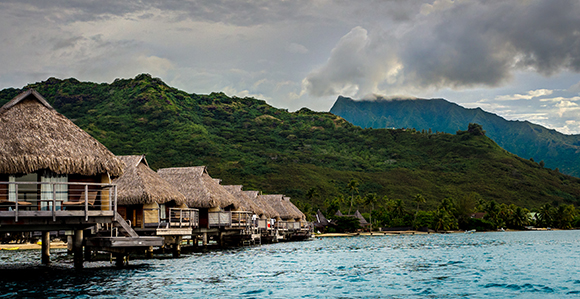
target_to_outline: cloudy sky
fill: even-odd
[[[462,0],[412,1],[383,0],[339,1],[326,0],[294,1],[187,1],[183,0],[131,1],[104,0],[94,1],[72,0],[32,1],[22,0],[1,0],[0,5],[0,88],[19,87],[51,77],[64,78],[73,77],[83,81],[110,82],[117,78],[130,78],[145,72],[162,79],[169,85],[194,93],[224,92],[229,95],[250,96],[264,99],[272,105],[293,111],[305,106],[320,111],[328,111],[339,94],[357,99],[370,98],[374,95],[431,98],[443,98],[469,108],[479,107],[511,120],[527,120],[570,134],[580,134],[580,1],[549,0],[493,1]]]

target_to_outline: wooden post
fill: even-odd
[[[220,247],[224,247],[225,246],[224,241],[224,235],[222,231],[220,231],[219,234],[219,243]]]
[[[207,232],[204,232],[202,236],[202,244],[204,247],[208,245],[208,237]]]
[[[124,255],[121,253],[115,253],[115,259],[116,267],[121,268],[124,266]]]
[[[42,232],[42,248],[41,252],[42,260],[42,264],[46,265],[50,263],[50,232],[48,231],[46,232]]]
[[[83,267],[83,248],[82,244],[83,240],[83,230],[75,230],[74,236],[73,251],[74,256],[73,257],[74,263],[74,267],[77,269],[82,269]]]
[[[91,261],[92,259],[92,255],[91,257],[92,253],[91,250],[89,246],[85,246],[84,249],[84,260],[87,261]]]
[[[176,236],[175,238],[175,242],[173,245],[172,251],[173,255],[174,258],[178,258],[180,255],[181,248],[182,236]]]
[[[68,235],[67,238],[67,253],[68,255],[72,255],[73,253],[73,248],[74,240],[72,235]]]
[[[150,259],[153,258],[153,248],[151,245],[146,251],[146,258]]]

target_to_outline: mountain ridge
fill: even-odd
[[[576,176],[580,176],[580,135],[567,135],[528,121],[507,120],[496,114],[488,112],[480,108],[465,108],[459,105],[440,98],[433,99],[393,100],[380,99],[376,100],[354,100],[350,98],[339,96],[330,111],[363,128],[383,128],[387,127],[400,128],[414,128],[418,130],[429,130],[452,133],[463,128],[470,123],[477,123],[482,125],[488,136],[505,149],[523,158],[531,158],[535,161],[544,161],[547,167],[558,168],[563,172]]]

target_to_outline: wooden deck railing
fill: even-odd
[[[269,219],[257,219],[256,222],[256,227],[260,229],[268,229]]]
[[[310,223],[309,223],[305,221],[277,221],[276,224],[276,228],[284,230],[310,230],[312,229]]]
[[[251,227],[252,225],[252,217],[253,213],[252,212],[244,211],[233,211],[231,212],[232,222],[231,226],[234,227],[244,228],[245,227]]]
[[[220,211],[218,212],[208,212],[208,226],[211,227],[230,227],[232,223],[232,216],[231,212],[227,211]]]
[[[180,228],[195,227],[199,226],[199,209],[190,209],[170,208],[169,211],[168,226],[171,228],[179,227]]]
[[[117,207],[117,186],[113,184],[97,183],[63,182],[0,182],[0,216],[14,217],[17,222],[20,215],[40,217],[52,217],[55,222],[57,217],[63,216],[78,215],[80,211],[84,211],[85,221],[88,221],[89,215],[89,211],[113,211],[112,215],[116,215]]]

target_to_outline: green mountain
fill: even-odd
[[[412,198],[421,193],[427,202],[421,208],[435,208],[443,198],[459,198],[476,195],[480,198],[532,208],[545,203],[580,203],[580,179],[565,175],[509,153],[486,136],[465,130],[459,134],[427,134],[415,130],[393,129],[362,129],[330,113],[313,112],[305,108],[293,113],[272,107],[264,101],[252,98],[229,97],[222,93],[212,93],[208,95],[189,94],[166,85],[160,80],[144,74],[132,79],[117,79],[112,84],[83,82],[73,79],[60,80],[53,78],[18,89],[11,88],[0,91],[0,104],[4,104],[22,91],[32,87],[38,90],[56,110],[68,117],[118,155],[145,154],[152,168],[179,166],[207,165],[211,176],[223,179],[223,184],[243,184],[248,189],[261,190],[267,193],[282,193],[292,197],[295,202],[304,209],[308,208],[307,204],[324,209],[324,200],[352,194],[346,187],[353,178],[359,182],[358,193],[362,195],[372,192],[394,199],[402,199],[407,208],[415,208]],[[307,192],[314,187],[317,193]]]
[[[538,162],[543,160],[547,168],[558,168],[561,172],[580,177],[580,135],[566,135],[526,121],[509,121],[497,115],[485,111],[480,108],[468,109],[442,99],[390,100],[382,99],[357,101],[344,97],[339,97],[329,112],[344,117],[347,121],[364,128],[414,128],[418,130],[431,130],[435,132],[441,132],[454,133],[458,130],[466,128],[469,123],[477,123],[483,126],[488,136],[503,148],[521,157],[530,158]]]

